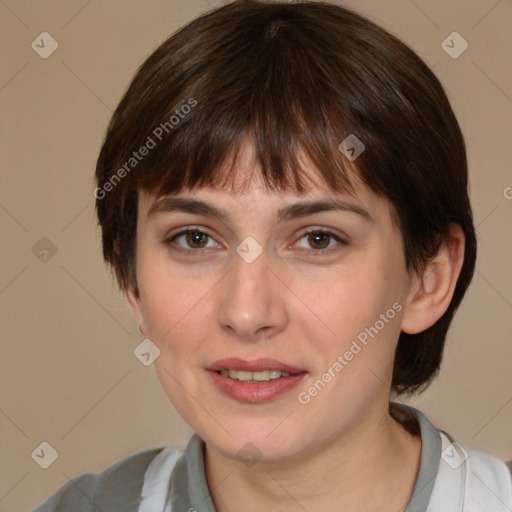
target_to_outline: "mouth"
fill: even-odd
[[[230,358],[217,361],[207,368],[216,387],[225,395],[239,402],[248,403],[260,403],[272,400],[292,389],[306,376],[307,370],[271,359],[260,359],[252,361],[247,361],[236,358]]]

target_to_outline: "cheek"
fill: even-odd
[[[358,265],[354,265],[342,271],[334,271],[329,275],[325,275],[317,281],[318,287],[309,287],[308,302],[323,320],[328,328],[334,343],[340,340],[354,339],[360,333],[373,326],[378,321],[377,328],[382,327],[380,320],[383,314],[386,327],[392,324],[400,324],[396,321],[399,305],[393,309],[393,304],[403,302],[403,290],[398,270],[389,265],[384,267],[380,265],[362,262]]]
[[[212,317],[207,304],[207,293],[210,288],[209,282],[175,273],[165,275],[161,272],[147,272],[142,272],[139,286],[144,309],[144,315],[148,337],[161,351],[154,363],[155,369],[162,386],[171,401],[181,415],[189,419],[192,409],[188,399],[188,395],[184,390],[193,390],[195,386],[194,377],[197,363],[201,360],[204,343],[211,329]]]
[[[183,349],[189,350],[199,343],[208,333],[207,327],[212,321],[212,297],[214,293],[215,284],[218,280],[216,274],[199,273],[190,268],[178,265],[172,265],[161,255],[152,255],[150,250],[148,255],[142,254],[139,261],[138,274],[139,288],[148,337],[162,349],[169,349],[172,345],[172,352],[176,353]]]
[[[185,279],[180,279],[152,276],[141,284],[141,297],[144,304],[144,317],[151,333],[157,341],[166,342],[185,330],[187,331],[189,337],[193,337],[194,330],[204,316],[204,300],[205,294],[204,287]]]

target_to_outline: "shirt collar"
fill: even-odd
[[[441,440],[439,431],[420,410],[404,404],[399,404],[400,407],[408,411],[416,417],[419,423],[422,442],[422,448],[419,472],[416,481],[411,498],[405,511],[403,512],[426,512],[431,496],[438,471],[441,455]]]

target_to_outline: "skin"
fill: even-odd
[[[448,307],[462,263],[464,236],[455,224],[439,254],[420,276],[406,271],[400,232],[392,219],[391,204],[357,180],[355,197],[332,192],[316,177],[305,195],[268,192],[255,171],[252,146],[244,145],[236,184],[245,176],[254,176],[242,193],[204,188],[179,192],[179,196],[207,201],[229,212],[229,222],[185,212],[165,212],[148,218],[148,210],[158,198],[148,192],[139,191],[137,238],[137,280],[140,296],[127,287],[125,295],[145,334],[162,351],[154,364],[165,392],[181,416],[206,441],[205,472],[216,511],[301,510],[311,512],[331,510],[371,511],[404,511],[412,493],[420,464],[421,439],[406,432],[388,413],[394,354],[400,331],[419,332],[433,324]],[[213,383],[206,367],[219,359],[234,356],[244,359],[272,358],[308,371],[297,388],[263,404],[242,404],[222,394]],[[307,405],[299,402],[297,395],[314,384],[351,345],[352,341],[397,302],[403,307]],[[305,199],[309,200],[327,197],[344,199],[368,211],[372,221],[350,211],[322,212],[295,220],[276,222],[275,212],[283,206]],[[249,235],[263,248],[263,253],[249,264],[235,252],[236,247]],[[249,468],[238,453],[249,441],[257,448],[259,460]],[[189,240],[185,235],[166,244],[164,240],[186,228],[196,228],[209,237]],[[334,237],[313,240],[303,233],[310,228],[332,233],[347,242],[341,245]],[[325,246],[336,251],[324,256],[315,255]],[[192,252],[197,255],[176,253],[175,247]]]

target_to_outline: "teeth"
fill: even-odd
[[[282,377],[287,377],[291,374],[288,372],[282,372],[278,370],[268,370],[252,372],[248,371],[242,371],[222,369],[220,372],[223,376],[229,377],[236,380],[247,382],[260,382],[267,381],[275,379]]]
[[[240,380],[249,380],[253,377],[251,372],[240,371],[240,372],[233,370],[229,370],[229,377],[232,379],[238,379],[240,376]]]

